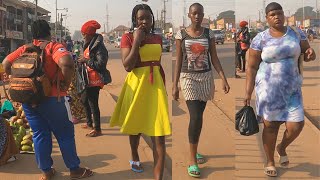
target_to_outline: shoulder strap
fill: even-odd
[[[27,44],[25,45],[26,49],[25,48],[25,53],[29,53],[36,52],[40,54],[41,52],[40,48],[36,46],[32,43]]]
[[[40,71],[42,71],[44,66],[45,60],[45,50],[46,46],[51,42],[48,41],[44,41],[46,42],[41,42],[39,47],[41,51],[40,58],[40,64],[39,68],[40,66]]]

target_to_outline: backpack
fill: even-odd
[[[46,97],[50,96],[51,90],[51,83],[49,79],[46,75],[44,71],[44,65],[45,61],[44,57],[44,50],[49,42],[42,42],[39,47],[32,44],[27,44],[25,52],[20,55],[12,64],[11,69],[11,77],[9,83],[9,87],[8,91],[12,101],[17,102],[35,105],[41,103]]]

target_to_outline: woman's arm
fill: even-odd
[[[301,53],[305,53],[305,57],[304,59],[306,62],[311,61],[316,59],[316,55],[314,49],[310,47],[309,42],[306,40],[302,40],[300,45],[301,47]]]
[[[180,76],[182,65],[182,61],[183,59],[182,54],[181,41],[180,39],[176,39],[176,62],[175,66],[174,77],[172,93],[174,100],[178,100],[179,99],[179,95],[178,84]]]
[[[210,43],[210,51],[211,61],[215,69],[219,75],[222,80],[223,85],[223,89],[225,93],[228,93],[230,89],[230,87],[229,86],[223,70],[221,64],[217,55],[215,43],[215,39],[213,38],[212,38],[209,43]]]
[[[133,36],[134,37],[133,40],[132,47],[130,48],[121,48],[122,61],[126,71],[129,72],[133,70],[134,68],[138,59],[139,59],[139,50],[141,42],[141,41],[145,39],[145,34],[141,27],[138,28],[138,29],[134,31]]]
[[[246,91],[244,104],[246,105],[250,105],[250,102],[253,90],[254,90],[255,80],[257,72],[258,71],[261,60],[261,52],[250,48],[248,52],[247,50],[246,56],[248,65],[247,64],[246,75]]]

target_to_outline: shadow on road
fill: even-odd
[[[182,109],[179,107],[179,106],[181,102],[180,102],[173,100],[172,101],[172,116],[179,116],[187,113]]]
[[[135,173],[131,170],[130,170],[128,165],[128,170],[119,171],[108,173],[95,173],[94,178],[92,179],[99,180],[111,179],[118,180],[137,179],[153,179],[153,177],[152,173]],[[143,165],[145,171],[152,171],[153,167],[153,162],[144,162]]]

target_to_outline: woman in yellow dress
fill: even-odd
[[[140,137],[142,133],[151,137],[154,147],[154,173],[155,179],[162,179],[164,166],[165,154],[165,136],[171,134],[168,109],[168,102],[165,87],[164,73],[160,63],[162,50],[162,37],[158,35],[153,34],[154,26],[154,17],[151,8],[145,4],[140,4],[135,6],[132,12],[132,32],[123,35],[121,41],[121,49],[123,65],[128,73],[122,91],[120,95],[110,123],[111,127],[120,125],[122,133],[129,135],[132,157],[130,162],[131,168],[134,172],[143,172],[138,153],[138,148]]]

